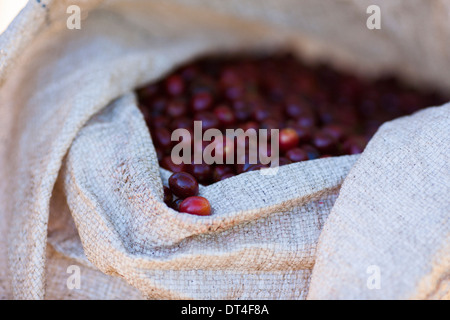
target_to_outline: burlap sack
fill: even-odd
[[[313,270],[310,298],[347,297],[439,298],[448,295],[448,210],[449,107],[435,108],[388,125],[394,129],[379,132],[355,166],[322,235],[318,253],[317,244],[322,228],[337,197],[340,186],[359,156],[348,156],[310,161],[282,167],[276,176],[262,176],[257,172],[244,174],[201,189],[201,194],[211,200],[214,210],[212,217],[197,217],[180,214],[166,207],[162,201],[162,186],[169,172],[159,169],[148,130],[136,105],[133,89],[149,81],[156,80],[178,65],[200,55],[229,52],[272,50],[287,46],[307,59],[326,58],[337,65],[370,75],[389,70],[418,83],[428,83],[444,89],[450,87],[450,75],[444,71],[450,60],[446,46],[450,32],[446,18],[450,11],[444,1],[397,1],[376,1],[383,10],[382,30],[368,30],[365,25],[367,1],[261,1],[50,1],[29,3],[0,39],[0,245],[0,298],[87,299],[190,298],[207,299],[305,299]],[[370,290],[363,283],[366,264],[380,266],[383,290]],[[81,30],[68,30],[66,9],[69,4],[79,4],[85,17]],[[70,264],[81,267],[81,288],[72,290],[66,286]],[[384,233],[367,232],[373,220],[386,229]],[[412,239],[426,239],[414,242],[420,253],[408,254]],[[439,232],[432,232],[436,217],[442,226]],[[368,194],[367,184],[378,187]],[[399,269],[412,273],[402,278]],[[350,230],[348,221],[360,224]],[[379,160],[376,174],[371,166]],[[404,215],[408,216],[406,227],[402,224]],[[419,160],[412,156],[424,151]]]

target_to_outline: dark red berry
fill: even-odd
[[[269,110],[266,108],[261,107],[255,109],[252,114],[253,119],[257,122],[260,123],[270,118],[271,115]]]
[[[202,130],[205,131],[209,129],[216,128],[220,127],[219,126],[219,122],[215,115],[214,114],[210,112],[205,111],[195,114],[194,119],[196,121],[201,121],[202,125]]]
[[[285,108],[285,112],[287,117],[297,119],[308,114],[310,110],[310,108],[306,101],[299,99],[290,99],[286,104]]]
[[[233,173],[233,169],[231,166],[225,165],[216,165],[213,170],[213,177],[214,181],[219,181],[224,175],[231,174]]]
[[[183,78],[178,75],[171,75],[166,81],[166,89],[169,94],[173,96],[177,96],[182,94],[185,88],[184,82]]]
[[[161,162],[162,161],[164,156],[164,153],[161,149],[157,148],[156,147],[156,151],[158,162]]]
[[[174,100],[170,102],[169,102],[166,108],[166,115],[171,118],[175,118],[184,116],[187,112],[187,108],[185,102],[181,100]]]
[[[204,184],[208,184],[212,178],[212,173],[211,166],[207,164],[203,163],[201,164],[193,164],[189,166],[189,173],[191,173],[200,183]]]
[[[169,124],[169,120],[167,117],[163,116],[151,116],[149,120],[149,125],[151,130],[155,130],[158,128],[167,128],[168,124]]]
[[[319,158],[320,154],[317,149],[316,149],[310,145],[303,145],[302,148],[308,154],[308,158],[309,160],[313,160]]]
[[[280,157],[278,161],[279,162],[279,166],[288,165],[286,164],[291,164],[292,162],[292,161],[284,157]]]
[[[287,159],[288,159],[292,162],[298,162],[305,161],[309,159],[307,152],[302,149],[298,148],[293,148],[289,150],[288,150],[285,155]]]
[[[178,197],[183,199],[189,197],[198,195],[199,187],[197,180],[190,174],[186,172],[179,172],[171,175],[169,179],[169,184],[170,188],[174,195]]]
[[[194,112],[199,112],[208,110],[212,105],[213,99],[211,93],[207,92],[199,92],[195,94],[194,94],[191,100],[191,107]]]
[[[311,128],[315,126],[316,125],[316,121],[314,116],[311,114],[304,114],[297,118],[296,123],[298,126],[303,127]]]
[[[155,144],[163,150],[166,151],[170,150],[172,143],[171,138],[171,134],[169,130],[165,128],[156,128],[153,135]]]
[[[164,202],[168,205],[170,205],[173,200],[173,195],[171,191],[168,187],[164,186],[163,188],[164,194]]]
[[[260,170],[266,168],[268,168],[268,165],[262,164],[252,164],[254,165],[249,165],[249,166],[245,168],[243,172],[247,172]]]
[[[179,172],[185,171],[185,164],[183,163],[179,164],[175,164],[172,160],[171,156],[164,156],[161,162],[161,166],[166,169],[172,172],[178,173]]]
[[[344,142],[342,147],[344,152],[347,154],[359,154],[363,152],[367,143],[366,139],[363,137],[350,137]]]
[[[183,201],[183,199],[177,199],[173,201],[172,201],[170,205],[170,207],[177,211],[181,210],[180,209],[180,205]]]
[[[228,106],[224,105],[220,105],[214,109],[214,114],[219,122],[222,126],[227,127],[235,123],[236,119],[234,114],[230,108]]]
[[[319,132],[314,135],[313,139],[313,143],[316,148],[321,152],[325,153],[329,153],[335,151],[337,147],[337,142],[334,138],[334,137],[324,132]]]
[[[192,129],[193,127],[193,121],[191,118],[187,117],[182,117],[178,118],[175,118],[170,124],[171,129],[174,130],[181,128],[184,129]]]
[[[302,143],[306,143],[310,141],[312,137],[312,128],[299,126],[300,125],[295,124],[293,127],[293,128],[296,132],[299,138],[299,142]]]
[[[335,125],[331,124],[332,125],[325,126],[321,131],[328,135],[333,137],[335,141],[340,141],[345,138],[346,133],[344,132],[346,131],[343,127],[339,125]]]
[[[221,181],[229,178],[234,176],[236,175],[232,173],[228,173],[223,175],[217,180],[215,181]]]

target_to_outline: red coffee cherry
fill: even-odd
[[[181,212],[202,216],[207,216],[211,215],[211,206],[209,202],[206,198],[199,196],[193,196],[187,198],[183,200],[179,206],[179,211]]]
[[[286,128],[279,131],[279,149],[282,151],[286,151],[295,147],[298,145],[300,140],[298,135],[294,129],[290,128]]]
[[[186,172],[179,172],[171,175],[169,179],[169,184],[170,188],[174,195],[178,197],[183,199],[189,197],[198,195],[199,187],[197,180],[190,174]]]

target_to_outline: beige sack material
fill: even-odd
[[[287,47],[310,60],[324,58],[339,66],[370,75],[389,70],[420,84],[426,82],[444,89],[450,87],[450,75],[445,71],[450,62],[448,43],[450,30],[447,19],[450,8],[442,1],[376,1],[383,9],[383,29],[375,32],[365,28],[366,9],[373,1],[276,1],[46,1],[46,7],[32,0],[0,39],[0,298],[51,299],[293,299],[318,298],[447,298],[449,293],[449,202],[450,106],[432,108],[383,126],[361,156],[345,156],[283,166],[275,177],[262,176],[257,172],[247,173],[200,189],[213,205],[214,215],[206,218],[180,214],[166,207],[162,201],[162,186],[169,174],[159,168],[149,134],[132,92],[138,86],[158,79],[182,63],[206,54],[248,51],[270,51]],[[78,4],[86,17],[80,30],[67,30],[67,5]],[[379,266],[382,288],[373,291],[367,288],[367,266]],[[69,290],[66,284],[70,264],[81,267],[81,289]]]

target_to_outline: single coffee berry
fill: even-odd
[[[179,211],[195,215],[204,216],[212,215],[211,214],[211,206],[209,202],[206,198],[199,196],[193,196],[185,199],[180,203],[179,207]]]
[[[282,129],[279,133],[279,147],[281,151],[286,151],[295,147],[298,146],[300,140],[298,135],[296,131],[294,129],[290,128],[284,128],[286,129]]]
[[[292,162],[296,162],[305,161],[309,159],[307,152],[300,148],[293,148],[286,152],[286,158],[290,160]]]
[[[183,199],[189,197],[198,195],[199,190],[199,186],[197,180],[190,174],[186,172],[179,172],[171,175],[169,179],[169,184],[170,188],[174,195],[178,197]]]

